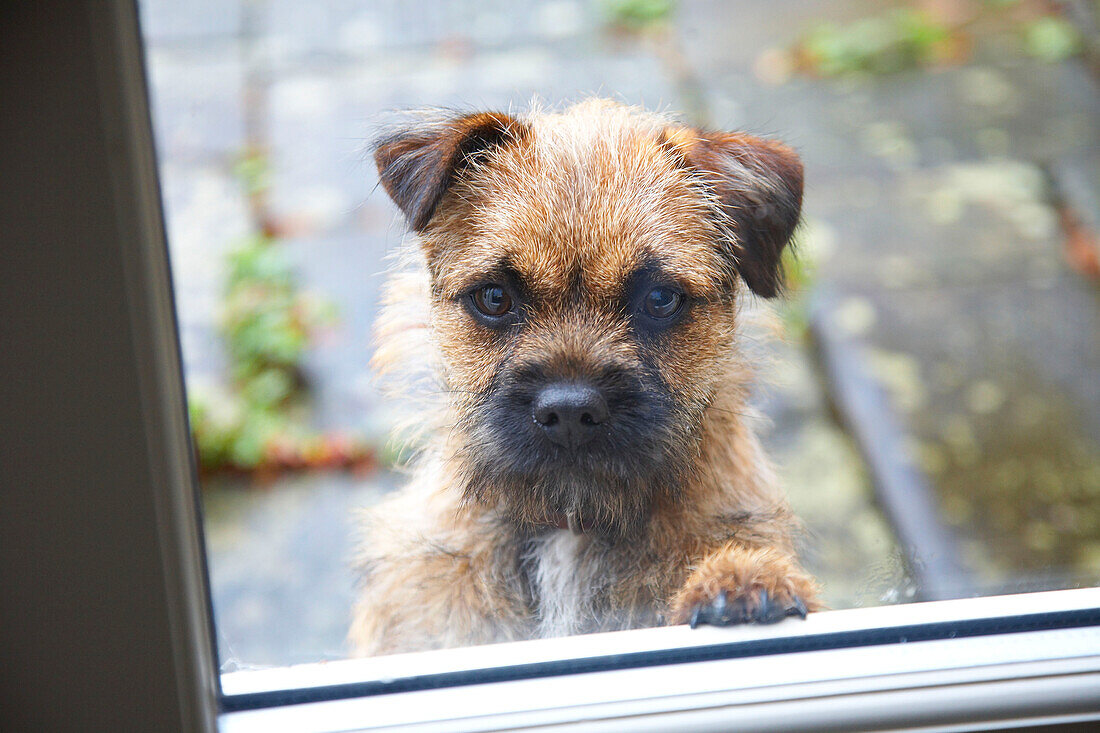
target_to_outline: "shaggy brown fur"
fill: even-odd
[[[404,489],[369,513],[360,560],[363,585],[350,636],[358,654],[375,654],[672,623],[770,621],[815,608],[816,584],[797,564],[792,545],[793,520],[746,418],[747,369],[738,356],[738,304],[744,285],[764,298],[776,295],[781,285],[780,255],[799,219],[803,172],[796,154],[781,144],[735,133],[708,133],[608,101],[590,100],[557,114],[537,110],[521,117],[495,113],[417,119],[378,142],[375,155],[383,185],[417,234],[388,288],[375,363],[380,372],[402,377],[405,389],[428,396],[427,404],[408,409],[425,446]],[[563,433],[556,413],[538,414],[552,386],[578,387],[600,411],[585,413]]]

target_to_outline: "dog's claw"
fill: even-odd
[[[804,620],[807,617],[808,611],[806,604],[800,597],[794,595],[792,607],[788,609],[786,615],[789,616],[797,616]]]
[[[715,625],[727,625],[730,620],[731,610],[727,593],[722,592],[713,600],[710,607],[711,623]]]
[[[730,608],[726,592],[722,592],[709,602],[699,604],[693,609],[690,621],[692,629],[704,624],[719,626],[730,625]]]
[[[750,619],[762,624],[771,624],[782,620],[787,615],[786,610],[783,606],[777,603],[773,602],[766,590],[761,590],[758,597],[758,602],[755,616],[755,619]]]

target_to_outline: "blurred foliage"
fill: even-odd
[[[1031,56],[1047,62],[1056,62],[1064,60],[1077,54],[1081,49],[1081,38],[1075,27],[1065,19],[1057,16],[1044,16],[1028,23],[1024,29],[1025,48]]]
[[[844,24],[826,23],[814,27],[787,52],[793,68],[814,76],[833,77],[857,74],[880,74],[966,62],[983,33],[996,34],[1005,29],[1014,40],[1019,52],[1047,62],[1059,62],[1082,51],[1081,37],[1074,25],[1055,12],[1050,4],[1036,0],[985,0],[979,3],[961,1],[953,3],[913,3],[918,7],[898,7]]]
[[[255,235],[229,253],[227,284],[223,312],[222,333],[231,361],[233,379],[254,403],[269,408],[277,408],[286,404],[301,383],[300,364],[312,334],[335,320],[335,312],[331,304],[300,292],[293,272],[283,252],[270,236]]]
[[[805,255],[795,253],[791,247],[783,252],[782,259],[787,289],[784,299],[778,303],[777,309],[787,334],[791,339],[803,339],[809,334],[809,319],[808,296],[813,279],[814,267]]]
[[[247,194],[251,195],[264,194],[270,187],[270,171],[267,156],[257,151],[250,151],[239,158],[235,167],[234,172],[243,185]]]
[[[233,470],[245,471],[358,465],[372,458],[363,443],[344,435],[321,435],[307,426],[306,387],[302,364],[308,348],[318,334],[337,320],[333,304],[302,291],[294,270],[277,240],[268,234],[255,234],[228,252],[226,282],[219,332],[229,360],[229,390],[218,392],[193,389],[189,402],[191,425],[202,471]],[[266,190],[266,164],[255,156],[248,156],[236,169],[248,193],[257,194]]]
[[[831,23],[819,26],[810,32],[801,43],[798,50],[799,66],[822,76],[837,76],[854,72],[889,73],[919,66],[930,65],[949,56],[953,33],[948,26],[915,9],[899,8],[880,16],[864,18],[847,25]]]
[[[666,23],[671,19],[676,7],[675,0],[601,0],[600,4],[607,23],[616,28],[633,31],[641,31]]]
[[[781,265],[784,276],[785,296],[776,302],[776,309],[788,338],[795,340],[800,340],[808,337],[810,324],[810,297],[816,280],[819,258],[825,255],[829,245],[821,243],[828,236],[821,224],[809,218],[804,218],[788,247],[784,249],[781,258]]]

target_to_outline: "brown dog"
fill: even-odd
[[[493,112],[418,121],[377,142],[375,157],[383,185],[418,236],[388,291],[376,364],[392,374],[427,367],[433,404],[411,410],[427,438],[407,486],[370,513],[360,564],[364,582],[350,637],[359,654],[374,654],[675,623],[771,622],[815,608],[816,583],[797,564],[792,545],[792,518],[745,416],[748,372],[738,355],[738,304],[744,285],[762,297],[775,297],[781,285],[780,256],[799,219],[803,171],[796,154],[781,144],[735,133],[707,133],[609,102],[593,99],[556,114],[535,111],[521,118]]]

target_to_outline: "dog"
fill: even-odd
[[[799,565],[794,546],[797,525],[753,431],[746,399],[751,374],[739,350],[739,304],[747,291],[768,299],[782,291],[781,256],[799,222],[804,170],[795,152],[780,143],[739,133],[702,131],[642,110],[595,98],[559,111],[422,115],[379,138],[373,151],[382,184],[415,234],[385,292],[374,365],[381,374],[423,373],[403,388],[428,396],[426,403],[404,403],[423,434],[407,485],[367,513],[357,569],[362,582],[349,636],[357,655],[370,655],[672,624],[770,623],[819,608],[817,582]]]

